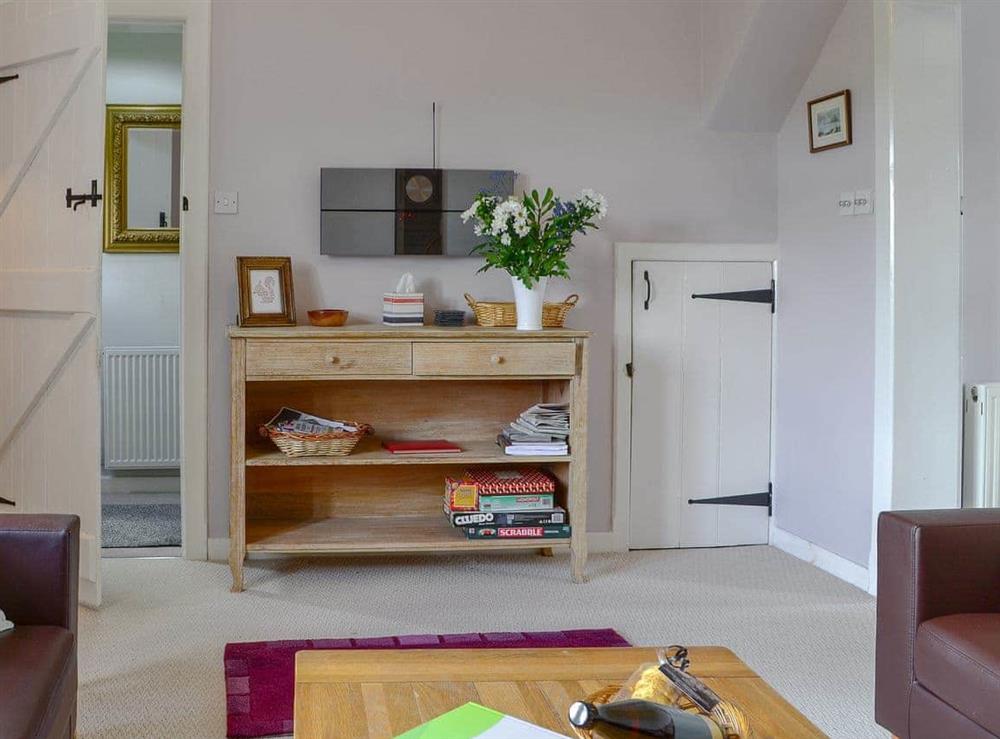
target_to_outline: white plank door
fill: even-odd
[[[97,606],[100,601],[100,427],[98,333],[99,279],[102,208],[85,204],[74,210],[66,206],[66,189],[89,194],[92,180],[102,181],[106,8],[103,0],[0,0],[0,78],[17,76],[0,85],[0,498],[0,511],[20,513],[54,512],[79,514],[81,521],[81,602]]]
[[[629,516],[629,547],[634,548],[700,547],[766,543],[768,538],[768,508],[729,504],[691,504],[690,500],[768,492],[770,463],[772,310],[769,304],[692,298],[693,294],[759,290],[771,287],[771,262],[724,262],[634,261],[632,279],[632,409]]]

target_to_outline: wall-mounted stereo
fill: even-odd
[[[468,256],[470,251],[480,240],[474,234],[471,223],[463,225],[460,216],[480,193],[484,192],[506,198],[513,193],[516,174],[508,170],[321,168],[321,254],[336,256],[360,256],[431,255],[455,257]]]

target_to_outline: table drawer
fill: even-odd
[[[406,375],[411,373],[411,345],[407,342],[379,342],[287,341],[249,340],[246,349],[246,376],[325,376],[348,375]]]
[[[418,375],[466,376],[512,375],[539,376],[573,376],[576,369],[576,345],[571,342],[413,342],[413,374]]]

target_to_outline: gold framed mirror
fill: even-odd
[[[181,105],[108,105],[106,116],[104,244],[104,252],[175,252],[179,250],[180,238],[179,223],[182,197],[180,193],[180,149]]]

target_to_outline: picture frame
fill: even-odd
[[[103,229],[103,250],[107,253],[149,253],[178,252],[180,247],[180,214],[182,207],[180,172],[180,157],[182,114],[180,105],[107,105],[105,139],[105,187]],[[154,218],[159,210],[159,219]]]
[[[292,326],[296,325],[293,281],[290,257],[256,257],[241,256],[236,258],[237,281],[239,297],[239,312],[238,321],[240,326]]]
[[[852,141],[852,119],[850,89],[845,89],[807,102],[810,152],[815,153],[850,145]]]

